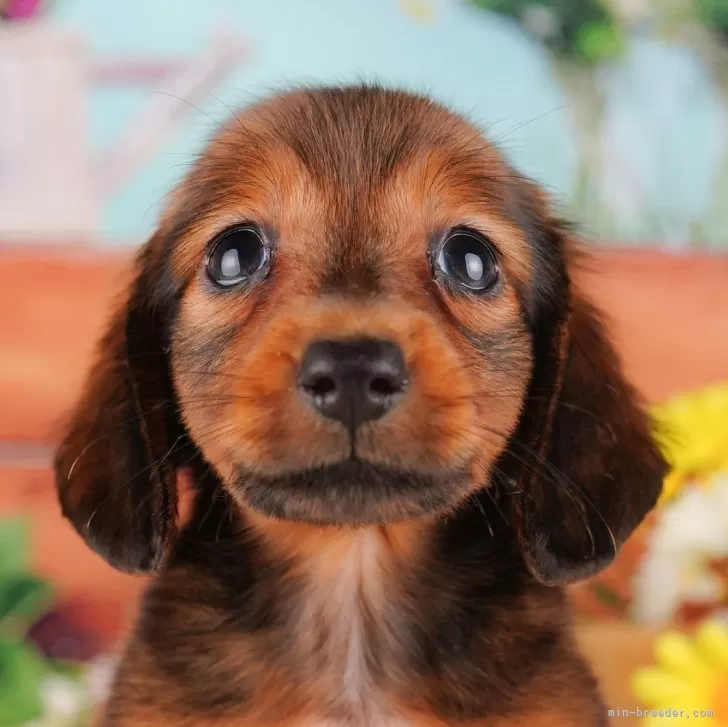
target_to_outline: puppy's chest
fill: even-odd
[[[338,727],[343,724],[368,727],[410,727],[410,723],[398,718],[395,690],[398,675],[405,669],[403,641],[407,628],[401,614],[401,589],[396,581],[396,574],[376,537],[364,535],[334,555],[324,553],[306,580],[300,612],[295,622],[298,657],[317,670],[312,679],[320,713],[311,723],[311,727]]]

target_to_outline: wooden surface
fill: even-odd
[[[129,256],[117,254],[100,255],[81,250],[0,249],[0,513],[28,513],[34,518],[37,567],[55,581],[62,596],[90,596],[106,614],[104,624],[109,634],[116,634],[130,619],[143,580],[115,573],[90,551],[60,517],[47,464],[64,416],[75,398],[94,345],[106,319],[111,302],[126,280]],[[728,257],[677,257],[655,253],[600,250],[588,269],[579,274],[579,281],[611,318],[613,335],[625,361],[627,373],[651,402],[728,377]],[[604,686],[610,705],[631,705],[626,676],[633,666],[650,661],[649,635],[616,623],[580,626],[579,637]],[[619,724],[630,724],[626,717]]]
[[[17,249],[0,250],[0,415],[0,440],[34,440],[52,442],[60,429],[62,413],[70,407],[83,379],[90,354],[107,316],[112,298],[122,289],[128,264],[128,255],[109,255],[103,257],[73,250],[64,256],[61,251],[46,251],[29,248]]]
[[[635,711],[637,707],[644,709],[649,705],[639,704],[631,693],[629,677],[637,668],[652,664],[652,633],[624,623],[616,622],[581,623],[576,630],[577,640],[582,651],[591,664],[595,675],[599,681],[608,709]],[[623,716],[614,720],[614,725],[638,725],[638,720],[631,716]]]
[[[101,257],[80,251],[66,253],[25,248],[0,250],[0,436],[0,440],[18,439],[53,441],[59,429],[61,413],[71,405],[85,371],[89,354],[105,320],[111,300],[123,286],[129,258],[119,254]],[[613,333],[624,358],[628,373],[649,400],[660,400],[677,391],[693,388],[728,376],[728,257],[685,257],[625,251],[600,251],[580,278],[582,285],[613,320]]]

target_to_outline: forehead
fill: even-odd
[[[293,92],[264,102],[234,117],[214,138],[173,199],[167,222],[175,245],[172,259],[174,274],[183,279],[196,268],[211,239],[228,226],[243,222],[256,222],[291,256],[301,258],[310,264],[329,259],[328,269],[343,268],[344,258],[373,266],[377,257],[406,258],[452,227],[465,224],[487,235],[500,250],[511,273],[524,284],[530,276],[531,258],[521,207],[519,179],[497,151],[467,122],[427,99],[403,93],[370,88],[352,88]]]

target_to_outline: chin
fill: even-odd
[[[264,516],[280,520],[300,522],[323,527],[359,527],[390,524],[442,515],[453,510],[466,499],[469,493],[469,476],[465,470],[426,472],[390,467],[357,459],[351,459],[315,468],[268,476],[240,466],[236,471],[236,482],[232,484],[238,500]]]

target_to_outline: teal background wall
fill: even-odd
[[[690,46],[637,30],[631,34],[620,62],[601,67],[592,80],[601,90],[594,129],[578,117],[579,107],[550,51],[512,19],[478,9],[458,0],[432,0],[426,5],[433,17],[419,21],[394,0],[166,0],[56,0],[50,16],[60,24],[83,30],[95,55],[150,54],[175,57],[201,50],[219,26],[234,27],[247,39],[253,54],[195,115],[108,205],[104,235],[110,241],[138,241],[153,230],[159,203],[215,124],[208,118],[225,119],[227,108],[251,102],[259,95],[295,83],[375,80],[430,93],[489,129],[520,170],[547,185],[555,203],[583,224],[586,234],[639,244],[728,248],[728,189],[727,104],[713,72]],[[149,99],[151,91],[98,89],[90,100],[94,143],[99,148],[113,143]],[[726,195],[715,199],[722,184]]]

